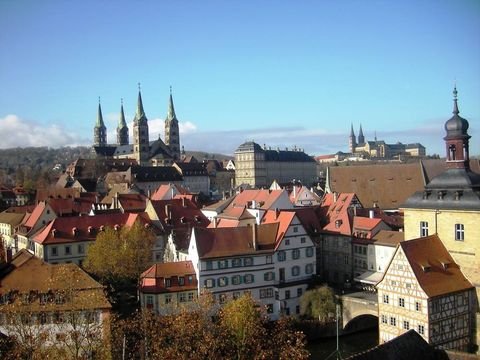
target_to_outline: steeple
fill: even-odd
[[[175,160],[180,159],[180,146],[179,125],[176,116],[173,101],[172,91],[172,87],[170,85],[170,93],[168,105],[168,109],[166,118],[165,123],[165,143],[169,148],[174,159]]]
[[[107,142],[106,133],[106,128],[104,123],[103,118],[100,100],[100,96],[98,105],[97,116],[96,124],[94,128],[94,146],[106,146]]]
[[[121,99],[121,106],[120,117],[117,129],[117,143],[120,145],[128,145],[129,141],[128,132],[128,128],[125,119],[123,104],[123,99]]]
[[[138,94],[137,109],[136,114],[134,120],[133,132],[134,146],[134,155],[137,160],[138,164],[144,166],[150,164],[148,163],[150,150],[149,137],[148,121],[144,111],[142,99],[141,95],[140,82],[138,85],[139,90]]]
[[[135,118],[137,121],[142,119],[143,118],[147,121],[146,116],[144,111],[142,98],[141,93],[140,83],[138,83],[138,89],[139,89],[138,93],[137,108]]]
[[[365,140],[363,132],[362,126],[360,123],[360,126],[358,138],[358,143],[360,144],[364,144],[365,142]]]
[[[446,135],[444,138],[446,145],[447,159],[446,157],[447,168],[469,168],[469,142],[470,136],[467,131],[469,127],[468,121],[460,116],[458,108],[457,97],[458,92],[455,84],[453,92],[453,115],[445,124]]]
[[[355,152],[355,149],[357,145],[355,134],[353,128],[353,124],[351,124],[351,130],[349,138],[349,149],[352,154]]]

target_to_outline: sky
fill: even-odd
[[[152,138],[162,137],[170,86],[172,86],[176,113],[180,123],[181,143],[185,149],[230,154],[242,143],[250,140],[274,148],[299,147],[312,156],[347,150],[351,123],[357,135],[361,123],[367,141],[375,137],[388,143],[422,143],[430,154],[444,155],[444,123],[452,116],[452,87],[457,84],[460,114],[470,122],[470,154],[480,155],[480,0],[406,0],[402,1],[326,0],[283,1],[279,0],[166,1],[44,0],[0,0],[0,147],[92,145],[99,96],[108,133],[108,142],[114,142],[122,97],[131,136],[139,83]]]

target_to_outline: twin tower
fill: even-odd
[[[99,103],[96,124],[94,128],[94,147],[98,148],[117,147],[126,147],[131,148],[132,157],[136,158],[139,164],[148,164],[152,156],[155,156],[151,152],[151,144],[149,138],[148,120],[144,111],[140,88],[139,90],[136,113],[133,122],[133,150],[129,144],[129,130],[125,120],[123,105],[122,100],[119,122],[117,128],[117,144],[107,144],[107,130],[103,118],[100,101]],[[174,107],[171,86],[170,93],[167,116],[165,120],[165,141],[162,147],[169,152],[172,160],[176,160],[180,159],[180,147],[179,126]],[[155,142],[161,142],[160,136]]]

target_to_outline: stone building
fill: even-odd
[[[236,186],[247,184],[253,187],[268,187],[275,180],[279,183],[285,183],[290,182],[294,179],[301,181],[305,185],[309,186],[316,181],[316,163],[314,159],[308,155],[301,149],[295,148],[292,151],[287,149],[283,150],[278,149],[274,150],[264,148],[252,141],[241,144],[235,151],[235,168],[236,166],[235,178]]]

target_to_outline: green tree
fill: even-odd
[[[327,286],[322,286],[315,289],[309,290],[304,293],[300,299],[301,314],[313,318],[318,318],[319,321],[323,322],[327,320],[335,313],[336,301],[335,295],[332,289]]]

